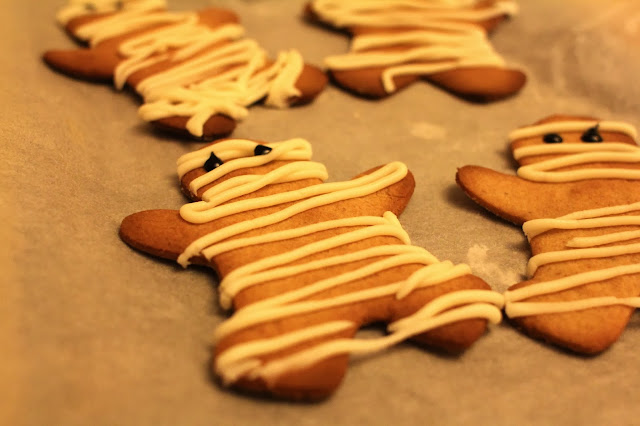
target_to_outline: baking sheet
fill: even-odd
[[[205,270],[181,268],[131,250],[117,238],[120,220],[135,211],[157,208],[179,208],[185,201],[179,193],[175,171],[175,159],[201,145],[162,136],[138,119],[136,98],[107,86],[76,81],[48,70],[39,57],[47,49],[74,46],[53,20],[62,0],[40,0],[36,6],[22,0],[8,0],[0,17],[0,129],[3,150],[0,197],[0,346],[0,425],[295,424],[299,425],[410,424],[634,424],[638,414],[640,318],[636,313],[618,343],[595,358],[574,356],[531,340],[504,323],[494,327],[463,356],[448,357],[403,344],[375,356],[354,360],[339,390],[324,403],[300,404],[253,398],[220,388],[209,372],[213,329],[226,317],[216,306],[214,275]],[[524,67],[530,80],[519,96],[489,105],[469,104],[423,82],[380,102],[358,99],[330,86],[311,106],[281,111],[255,106],[233,136],[275,141],[299,136],[313,142],[315,160],[326,163],[332,180],[347,179],[374,166],[397,160],[407,163],[417,180],[416,194],[400,219],[414,242],[440,258],[468,264],[498,292],[521,279],[530,253],[521,230],[488,214],[468,200],[454,184],[456,167],[474,163],[510,173],[514,168],[505,137],[514,128],[553,113],[572,113],[638,123],[640,58],[633,53],[640,43],[640,6],[636,1],[522,0],[520,14],[495,32],[491,41],[508,62]],[[173,10],[191,10],[213,5],[235,9],[250,35],[271,52],[292,47],[299,49],[310,63],[320,64],[325,56],[346,51],[347,37],[304,22],[300,17],[304,0],[168,1]],[[363,330],[361,338],[378,335],[379,329]]]

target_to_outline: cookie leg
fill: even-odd
[[[460,354],[471,347],[474,343],[486,333],[487,329],[487,320],[483,318],[473,318],[462,320],[441,326],[415,336],[410,339],[421,346],[431,349],[435,349],[442,352],[455,355]],[[467,277],[454,279],[435,287],[422,290],[424,292],[430,294],[421,296],[427,300],[432,300],[444,295],[458,291],[477,290],[491,290],[490,286],[480,278],[473,276]]]
[[[75,49],[73,50],[55,50],[47,51],[43,56],[43,60],[48,66],[54,70],[73,77],[89,81],[102,82],[106,83],[113,81],[113,74],[118,58],[115,52],[105,52],[92,49]],[[105,60],[105,54],[111,55],[111,60]]]
[[[520,310],[518,303],[507,302],[506,312],[510,322],[527,335],[558,347],[567,349],[578,353],[592,355],[600,353],[615,343],[625,329],[636,308],[620,305],[594,307],[586,309],[555,313],[524,315]],[[603,297],[602,296],[623,298],[640,296],[640,275],[634,274],[615,278],[583,286],[562,292],[526,299],[526,303],[541,304],[547,303],[552,304]],[[541,283],[539,279],[534,279],[513,286],[510,291]],[[558,266],[558,274],[563,274],[562,267]]]

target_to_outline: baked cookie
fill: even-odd
[[[414,179],[403,163],[395,162],[370,170],[349,181],[324,183],[328,173],[322,164],[311,161],[311,145],[301,138],[272,143],[233,139],[221,141],[179,158],[178,169],[183,191],[194,201],[178,210],[157,210],[138,212],[122,220],[120,237],[133,248],[186,265],[191,263],[209,266],[218,273],[220,306],[234,312],[215,332],[214,371],[224,386],[291,399],[315,400],[327,397],[338,386],[345,372],[350,354],[369,354],[408,339],[422,345],[453,353],[464,351],[485,332],[487,321],[498,322],[504,296],[492,290],[465,265],[439,261],[427,251],[412,244],[397,218],[413,195]],[[361,340],[353,337],[364,324],[387,322],[389,334],[380,338]]]
[[[325,63],[334,81],[340,86],[359,95],[375,98],[385,97],[420,79],[426,80],[468,100],[484,102],[498,100],[517,93],[525,84],[526,76],[522,71],[508,67],[489,42],[486,33],[517,11],[517,4],[510,0],[458,0],[445,2],[434,0],[363,0],[346,2],[338,0],[313,0],[308,3],[305,14],[311,20],[345,31],[352,36],[349,53],[327,57]]]
[[[497,215],[523,227],[531,246],[532,256],[528,265],[529,280],[513,285],[505,294],[506,314],[519,327],[531,335],[576,352],[594,354],[603,351],[616,341],[624,329],[636,307],[640,306],[640,149],[636,144],[636,129],[627,123],[592,119],[587,117],[553,116],[512,132],[510,136],[512,153],[520,166],[515,177],[477,166],[465,166],[458,170],[457,182],[472,199]]]
[[[102,1],[94,0],[90,2],[72,2],[58,14],[58,20],[71,35],[79,41],[87,43],[89,47],[71,50],[52,50],[44,53],[44,61],[54,69],[77,78],[98,81],[113,81],[118,90],[128,86],[141,96],[143,102],[138,115],[159,127],[179,134],[207,140],[227,135],[233,131],[237,122],[247,116],[249,106],[262,100],[266,105],[281,108],[309,103],[322,91],[327,81],[326,75],[316,67],[305,64],[299,52],[292,50],[280,52],[275,59],[270,59],[265,50],[254,40],[244,37],[244,30],[233,11],[217,8],[210,8],[197,12],[169,12],[164,9],[164,2],[155,0]]]

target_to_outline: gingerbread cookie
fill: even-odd
[[[504,61],[491,45],[486,33],[518,10],[516,4],[510,0],[459,0],[448,2],[429,0],[363,0],[355,2],[348,2],[337,0],[311,0],[306,9],[306,15],[310,20],[343,30],[352,35],[349,53],[327,57],[325,63],[334,81],[340,86],[359,95],[376,98],[388,96],[420,79],[425,80],[468,100],[484,102],[498,100],[517,93],[525,84],[526,78],[524,72],[507,67]]]
[[[239,389],[286,398],[314,400],[327,397],[339,385],[351,354],[369,354],[408,339],[422,345],[450,352],[462,352],[485,332],[487,321],[498,322],[504,297],[471,273],[467,265],[438,260],[427,251],[412,244],[397,218],[413,195],[414,179],[403,163],[395,162],[370,170],[349,181],[324,183],[328,172],[322,164],[311,161],[311,145],[301,138],[273,143],[233,139],[221,141],[179,158],[178,169],[184,193],[194,201],[178,210],[157,210],[138,212],[122,220],[120,238],[136,249],[186,265],[193,263],[213,267],[220,279],[219,293],[221,306],[234,312],[215,332],[214,372],[223,384]],[[381,338],[360,340],[353,337],[364,324],[387,322],[389,334]]]
[[[233,131],[237,122],[247,116],[249,106],[262,100],[266,105],[281,108],[309,103],[322,91],[327,81],[326,75],[317,68],[304,63],[300,53],[293,49],[280,53],[272,60],[256,41],[244,37],[244,29],[232,11],[212,7],[198,12],[169,12],[163,9],[164,2],[157,0],[95,1],[89,2],[72,2],[58,14],[58,20],[73,37],[88,44],[88,48],[49,51],[44,54],[44,61],[54,69],[66,74],[87,80],[112,81],[118,89],[128,86],[141,96],[144,103],[139,110],[139,116],[163,129],[205,140],[227,135]]]
[[[620,336],[636,307],[640,306],[640,149],[635,142],[637,135],[634,127],[624,122],[603,121],[585,117],[553,116],[510,133],[511,149],[520,166],[515,177],[477,166],[465,166],[458,170],[457,182],[472,199],[499,216],[520,225],[529,239],[532,255],[528,265],[529,280],[514,285],[505,293],[506,313],[518,327],[533,336],[577,352],[588,354],[598,353],[611,346]]]

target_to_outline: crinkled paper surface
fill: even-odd
[[[222,389],[210,374],[213,329],[226,317],[217,307],[213,274],[201,269],[182,269],[131,250],[117,238],[119,221],[136,210],[179,207],[184,201],[178,189],[174,163],[179,156],[199,147],[155,133],[136,116],[137,100],[106,85],[79,82],[49,70],[40,59],[44,50],[74,46],[53,19],[63,0],[7,0],[0,16],[0,118],[2,157],[0,200],[0,349],[0,425],[240,425],[471,424],[482,425],[577,424],[634,424],[638,417],[640,318],[636,312],[620,340],[604,354],[592,358],[570,355],[526,338],[505,323],[495,326],[464,355],[452,359],[404,344],[378,355],[353,361],[341,388],[326,402],[308,405],[251,398]],[[521,13],[496,31],[491,40],[507,61],[525,68],[530,80],[519,96],[489,105],[471,105],[423,82],[381,102],[361,100],[330,86],[312,105],[291,110],[274,110],[257,106],[238,127],[233,136],[272,141],[301,137],[313,142],[315,160],[326,163],[332,180],[344,180],[372,167],[395,160],[406,162],[417,178],[416,192],[401,220],[416,245],[423,246],[439,258],[467,264],[499,292],[521,279],[530,252],[520,229],[497,219],[470,202],[453,182],[457,167],[474,163],[512,174],[514,164],[507,149],[506,135],[515,128],[556,112],[625,120],[639,126],[640,94],[640,4],[634,0],[521,0]],[[325,56],[346,51],[347,37],[301,21],[302,0],[172,1],[170,8],[189,10],[213,5],[230,7],[238,13],[249,34],[270,51],[297,47],[309,62],[320,65]],[[363,331],[362,338],[376,336],[378,329]]]

